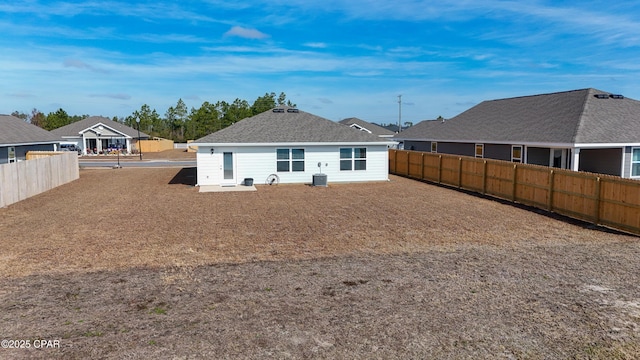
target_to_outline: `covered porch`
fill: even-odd
[[[82,138],[81,148],[84,155],[93,155],[114,153],[118,151],[127,153],[131,153],[133,146],[134,139],[130,136],[102,124],[97,124],[81,132]]]

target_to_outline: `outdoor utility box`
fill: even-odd
[[[313,174],[313,180],[312,185],[315,186],[327,186],[327,175],[325,174],[320,173],[318,174]]]
[[[244,185],[247,186],[253,186],[254,179],[252,178],[245,178],[244,181]]]

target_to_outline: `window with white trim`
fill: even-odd
[[[437,153],[437,142],[431,142],[431,152],[433,153]]]
[[[276,149],[277,155],[277,172],[301,172],[305,171],[304,158],[304,149],[297,149]]]
[[[478,158],[483,158],[484,156],[484,144],[476,144],[475,147],[475,157]]]
[[[513,145],[512,148],[512,161],[515,162],[522,163],[523,161],[522,155],[523,147],[519,145]]]
[[[632,148],[631,167],[631,177],[640,177],[640,147],[636,147],[638,148]]]
[[[16,152],[15,147],[8,147],[8,163],[12,163],[16,162]]]
[[[366,148],[340,148],[340,171],[362,170],[366,170]]]

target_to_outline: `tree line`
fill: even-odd
[[[179,99],[175,105],[168,108],[163,116],[146,104],[142,105],[140,109],[125,117],[113,117],[112,120],[137,129],[153,137],[167,138],[179,142],[196,139],[224,128],[245,118],[253,116],[278,106],[286,105],[290,107],[297,106],[287,99],[283,91],[277,97],[275,92],[271,92],[259,97],[251,104],[247,100],[236,99],[231,103],[220,101],[213,103],[206,101],[198,108],[192,107],[189,111],[183,100]],[[89,115],[70,115],[61,108],[46,115],[34,108],[29,115],[16,111],[11,114],[46,130],[52,130],[89,117]]]

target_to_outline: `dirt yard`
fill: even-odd
[[[397,177],[386,183],[329,185],[328,189],[303,185],[257,186],[258,192],[200,193],[193,185],[194,169],[122,169],[82,170],[79,180],[0,210],[0,339],[21,340],[27,349],[0,348],[0,358],[131,359],[241,358],[404,359],[412,358],[497,359],[634,359],[640,356],[640,239],[452,190]]]

